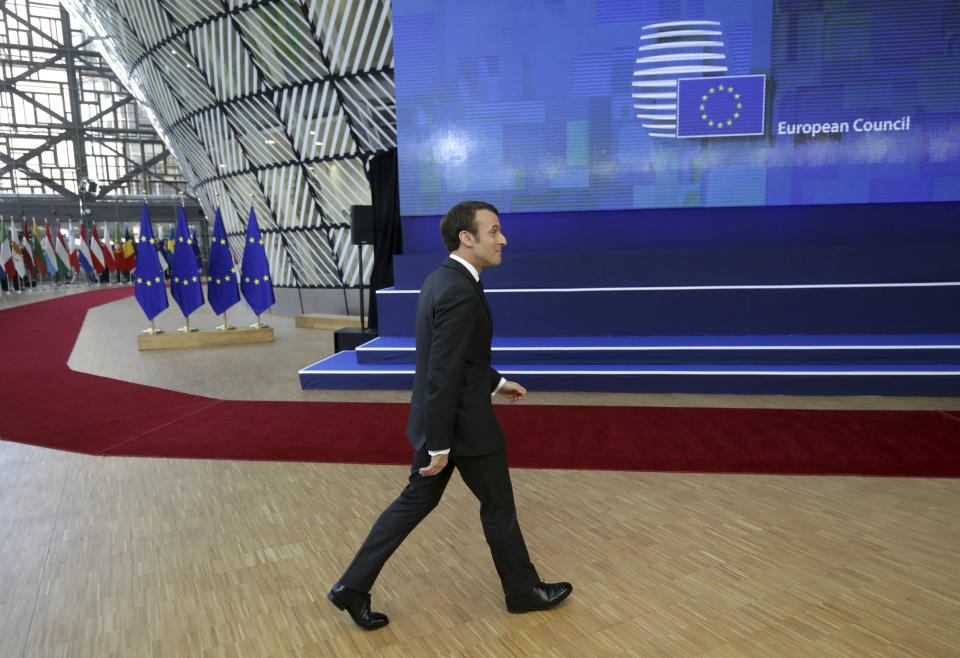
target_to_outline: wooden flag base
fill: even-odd
[[[339,315],[327,314],[308,314],[295,316],[295,326],[299,328],[307,328],[327,330],[333,331],[349,327],[360,327],[360,320],[358,316]]]
[[[242,344],[274,342],[274,328],[265,327],[260,329],[241,329],[230,331],[194,331],[190,333],[184,333],[153,335],[139,335],[137,341],[139,350],[201,348]]]

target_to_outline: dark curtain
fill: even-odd
[[[370,291],[369,327],[376,331],[378,324],[378,315],[374,291],[392,286],[394,282],[393,271],[393,255],[402,253],[402,242],[398,187],[397,153],[396,149],[377,153],[370,161],[368,175],[371,190],[375,232],[374,255],[374,263],[371,274]]]

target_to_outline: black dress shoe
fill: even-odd
[[[348,588],[339,583],[328,593],[327,597],[338,609],[347,610],[354,622],[361,628],[365,630],[374,630],[387,625],[389,621],[386,615],[376,612],[371,612],[370,608],[371,598],[369,594],[356,591]]]
[[[571,584],[566,582],[551,583],[540,582],[525,594],[505,597],[508,611],[515,614],[533,611],[539,611],[551,609],[561,602],[571,593],[573,588]]]

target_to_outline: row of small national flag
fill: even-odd
[[[32,236],[24,220],[22,235],[18,238],[16,228],[11,219],[9,233],[6,224],[0,219],[0,278],[31,277],[35,279],[49,274],[68,274],[72,271],[80,272],[82,268],[90,272],[103,272],[105,268],[114,271],[129,271],[135,267],[135,261],[133,241],[127,235],[127,242],[121,243],[118,236],[114,249],[98,238],[88,240],[82,230],[83,241],[79,248],[71,250],[64,239],[58,223],[52,232],[50,226],[46,221],[41,231],[34,219]]]
[[[246,232],[241,268],[238,276],[227,242],[225,229],[219,207],[216,211],[208,264],[208,292],[209,302],[216,315],[220,315],[239,301],[241,293],[257,316],[274,304],[275,300],[265,248],[252,206]],[[159,245],[154,236],[146,203],[143,204],[134,281],[136,299],[150,321],[169,306]],[[188,229],[183,204],[179,209],[175,237],[176,245],[169,257],[170,281],[171,294],[186,318],[204,304],[201,276],[195,252],[194,240]]]

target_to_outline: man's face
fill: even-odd
[[[502,259],[502,247],[507,244],[506,237],[502,234],[498,216],[490,210],[481,209],[476,212],[475,217],[476,236],[466,231],[461,233],[461,242],[471,248],[473,257],[472,264],[480,270],[487,267],[491,267],[499,265]]]

